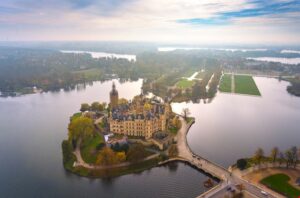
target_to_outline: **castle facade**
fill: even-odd
[[[115,96],[116,90],[115,84],[113,84],[113,88],[110,94],[110,98],[111,112],[108,121],[109,121],[110,131],[114,133],[127,135],[130,136],[137,136],[144,137],[148,139],[152,137],[153,133],[160,131],[166,131],[167,123],[171,109],[170,105],[168,103],[164,103],[154,98],[147,98],[142,94],[134,97],[133,101],[125,102],[123,100],[122,104],[118,104],[115,100],[116,98],[111,95]]]

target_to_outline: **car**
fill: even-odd
[[[263,195],[268,196],[268,193],[264,191],[261,191],[261,195],[262,193]]]

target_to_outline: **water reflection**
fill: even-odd
[[[181,163],[174,165],[167,165],[172,167],[171,169],[167,167],[158,167],[136,174],[127,175],[111,179],[91,179],[82,177],[66,172],[63,168],[62,162],[61,141],[67,137],[67,125],[69,121],[69,116],[80,109],[80,104],[84,102],[91,103],[95,101],[109,102],[109,92],[111,89],[112,81],[106,81],[104,82],[95,82],[91,84],[78,85],[76,89],[66,91],[50,92],[39,94],[34,94],[17,97],[0,98],[0,162],[0,193],[2,197],[108,197],[150,197],[194,197],[200,194],[204,189],[202,184],[206,177],[194,169]],[[119,92],[119,96],[128,99],[132,99],[135,95],[140,93],[142,83],[142,79],[134,82],[125,81],[121,83],[115,80],[116,85]]]
[[[198,104],[188,103],[176,103],[172,104],[173,110],[180,114],[183,108],[189,108],[192,116],[196,118],[196,122],[191,128],[188,135],[188,141],[193,151],[226,167],[234,163],[237,159],[245,157],[250,157],[258,147],[262,147],[268,155],[273,146],[277,146],[281,149],[284,150],[292,146],[299,146],[299,133],[300,113],[300,98],[288,94],[286,90],[288,83],[284,81],[280,81],[270,78],[254,77],[255,80],[261,92],[262,97],[255,97],[240,95],[218,93],[212,102],[204,100]]]

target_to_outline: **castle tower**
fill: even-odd
[[[117,92],[115,84],[113,81],[112,90],[110,93],[110,102],[111,108],[113,108],[117,106],[118,104],[118,90]]]

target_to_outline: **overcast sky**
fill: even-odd
[[[0,40],[4,41],[41,40],[45,41],[52,40],[82,40],[151,41],[169,42],[219,44],[300,44],[300,0],[85,0],[0,0]]]

